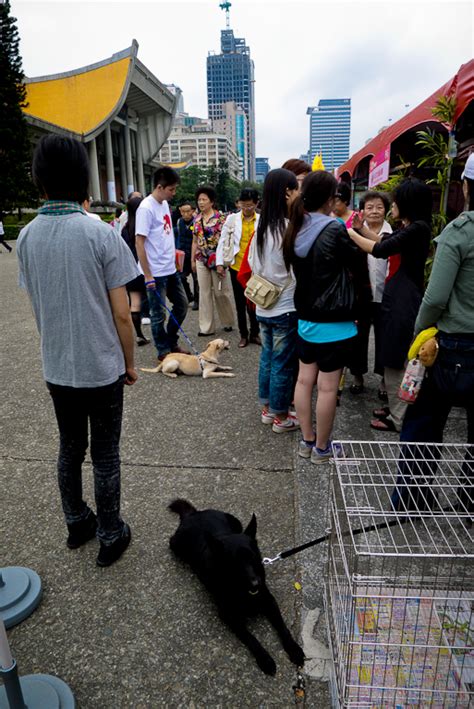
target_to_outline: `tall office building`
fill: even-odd
[[[255,180],[255,122],[254,99],[254,63],[250,56],[250,50],[243,38],[236,38],[232,29],[230,29],[227,21],[227,29],[221,31],[221,53],[216,55],[210,51],[207,60],[207,92],[209,117],[213,122],[226,118],[226,103],[233,102],[244,110],[246,118],[246,159],[242,176],[245,179]]]
[[[308,107],[307,113],[310,117],[310,132],[309,163],[313,161],[315,155],[321,152],[324,165],[326,170],[332,170],[341,165],[349,159],[350,151],[351,98],[343,99],[321,99],[316,107]]]
[[[247,173],[248,157],[247,132],[247,117],[243,108],[239,106],[233,101],[227,101],[222,106],[222,117],[212,121],[213,128],[218,133],[225,134],[229,139],[234,150],[239,157],[240,171],[240,179],[244,179]]]
[[[256,157],[256,181],[260,183],[264,182],[266,176],[270,170],[269,160],[265,157]]]

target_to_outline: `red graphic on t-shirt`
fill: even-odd
[[[164,221],[164,232],[167,234],[171,233],[172,227],[170,216],[169,214],[165,214],[163,219]]]

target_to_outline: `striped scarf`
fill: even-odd
[[[38,214],[44,215],[59,216],[66,215],[78,212],[86,215],[86,212],[82,206],[77,202],[62,200],[47,200],[38,211]]]

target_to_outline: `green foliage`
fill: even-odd
[[[22,111],[26,104],[26,91],[23,82],[22,62],[19,52],[19,36],[15,23],[17,19],[10,16],[10,1],[6,0],[0,7],[0,94],[1,98],[0,105],[0,182],[1,186],[0,209],[9,210],[17,206],[23,206],[36,203],[37,194],[30,180],[29,170],[31,153],[26,120]]]
[[[454,126],[454,119],[457,106],[457,101],[454,94],[450,96],[440,96],[437,101],[431,112],[434,117],[441,122],[448,125],[451,130]]]
[[[235,202],[239,195],[241,184],[230,177],[228,167],[227,161],[221,161],[217,167],[215,165],[205,168],[193,165],[180,172],[181,180],[176,192],[174,203],[177,204],[183,200],[190,200],[194,205],[195,201],[195,193],[198,187],[204,185],[211,185],[216,190],[217,196],[217,207],[223,211],[233,210]]]
[[[393,193],[400,184],[410,173],[411,164],[405,162],[402,157],[398,154],[399,164],[395,169],[396,174],[391,175],[388,180],[383,183],[379,184],[376,189],[384,192]]]

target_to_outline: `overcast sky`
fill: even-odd
[[[407,111],[405,104],[414,107],[453,76],[460,65],[474,57],[474,1],[392,0],[306,0],[233,0],[230,18],[235,35],[247,39],[255,65],[257,155],[269,157],[271,166],[276,167],[289,157],[297,157],[307,151],[309,142],[309,119],[305,109],[323,98],[352,98],[351,153],[358,149],[391,118],[395,121]],[[163,83],[176,83],[183,91],[186,113],[207,117],[206,86],[206,59],[209,49],[220,53],[220,30],[225,28],[225,13],[219,9],[220,0],[159,0],[119,2],[86,0],[74,1],[11,0],[12,13],[18,20],[24,73],[30,77],[69,70],[101,60],[129,46],[134,38],[139,42],[138,57]]]

